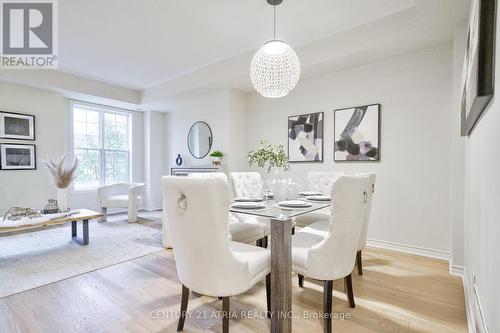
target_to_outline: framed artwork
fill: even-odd
[[[348,161],[380,161],[380,114],[381,104],[368,105],[334,110],[334,160],[339,162]]]
[[[0,144],[0,170],[36,170],[36,146],[29,144]]]
[[[35,140],[35,116],[31,115],[8,112],[0,111],[0,138],[8,139],[27,140]]]
[[[289,162],[323,162],[323,143],[324,137],[323,133],[324,123],[324,112],[316,112],[318,113],[313,113],[288,117],[288,156]]]
[[[461,127],[461,132],[462,136],[468,136],[471,132],[486,107],[494,95],[494,69],[495,47],[495,14],[496,0],[472,0],[472,11],[470,16],[467,42],[462,73]]]

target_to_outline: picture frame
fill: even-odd
[[[0,170],[36,170],[36,146],[32,144],[6,143],[2,143],[0,146]]]
[[[462,83],[461,87],[462,91],[461,110],[461,136],[469,136],[477,123],[486,107],[494,96],[495,56],[496,0],[473,0],[471,15],[469,19],[469,24],[467,41],[462,74]]]
[[[311,163],[322,163],[324,154],[324,112],[313,112],[313,113],[289,116],[288,119],[288,130],[287,134],[288,138],[288,159],[290,163],[298,163],[302,162]]]
[[[380,162],[381,124],[381,104],[376,103],[359,106],[337,109],[334,110],[334,145],[333,145],[334,162]]]
[[[35,141],[35,116],[33,115],[11,112],[4,111],[0,111],[0,139],[5,139],[26,140]]]

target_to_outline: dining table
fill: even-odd
[[[293,218],[302,215],[306,214],[330,207],[331,201],[314,201],[305,197],[300,196],[293,201],[300,200],[307,203],[307,207],[285,207],[286,202],[279,202],[272,199],[263,200],[260,205],[250,208],[235,207],[234,202],[229,210],[233,213],[250,215],[260,217],[269,218],[271,226],[271,333],[290,333],[292,330],[292,287],[291,282],[292,238]]]

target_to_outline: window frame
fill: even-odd
[[[133,133],[132,128],[133,116],[133,112],[105,105],[75,100],[69,100],[69,141],[70,155],[74,160],[75,156],[75,149],[79,149],[89,151],[99,151],[100,163],[99,184],[94,187],[86,187],[79,189],[75,187],[75,180],[71,184],[71,193],[92,193],[99,187],[105,185],[106,177],[106,152],[124,152],[128,153],[128,177],[127,181],[130,183],[132,179],[132,158],[133,154],[132,147],[132,139]],[[74,109],[76,107],[80,106],[91,111],[95,111],[99,113],[99,148],[75,148],[74,139]],[[118,149],[109,149],[105,148],[105,121],[104,123],[105,114],[115,114],[127,116],[127,140],[128,150]]]

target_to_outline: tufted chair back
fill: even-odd
[[[210,296],[221,296],[240,293],[248,288],[249,280],[249,268],[248,263],[237,260],[229,248],[228,224],[229,190],[227,182],[220,178],[204,179],[193,177],[186,177],[164,176],[162,182],[169,233],[172,242],[178,276],[182,284],[193,291]],[[232,277],[228,279],[220,277]]]
[[[308,172],[308,180],[309,190],[314,191],[318,191],[326,195],[330,195],[333,186],[337,179],[346,174],[343,172]]]
[[[258,197],[262,196],[263,187],[262,184],[262,180],[260,174],[256,172],[231,172],[231,178],[235,197]]]
[[[332,210],[332,217],[330,220],[330,230],[329,237],[309,251],[308,256],[308,275],[314,278],[326,280],[332,280],[349,275],[353,270],[362,227],[365,208],[368,201],[368,195],[367,190],[370,180],[368,176],[364,177],[352,176],[342,176],[336,182],[331,194],[333,199],[332,205],[336,208]]]

